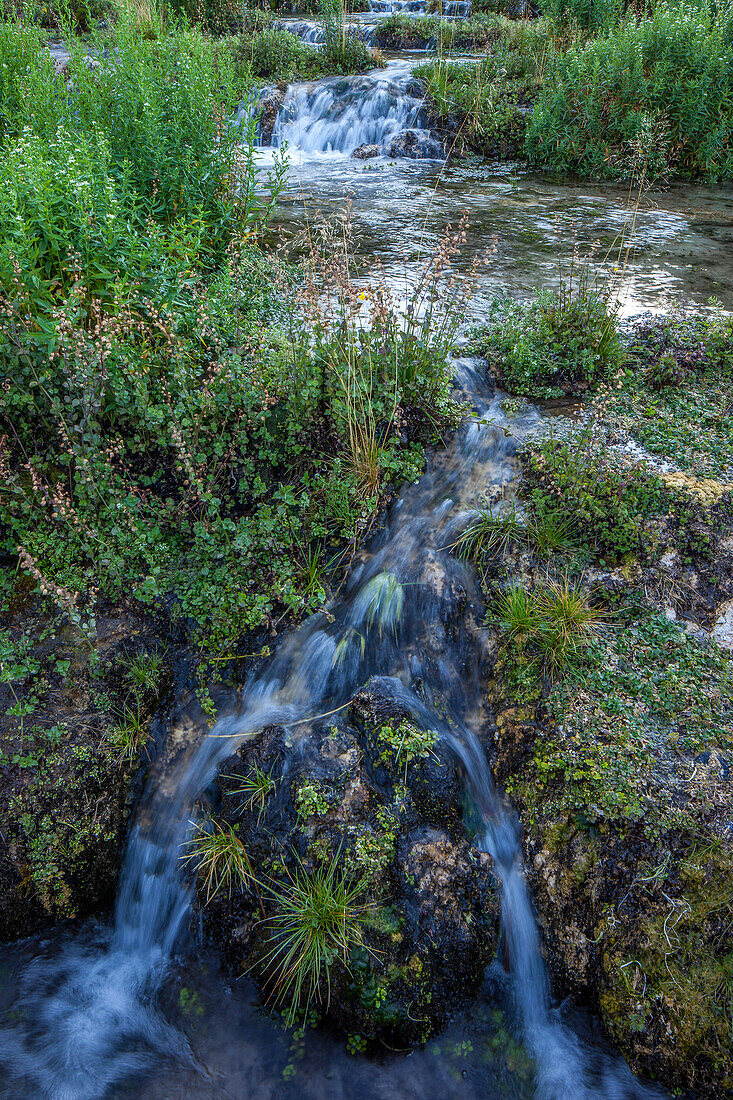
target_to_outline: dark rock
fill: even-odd
[[[380,148],[375,144],[363,144],[354,150],[352,157],[362,160],[374,158],[380,155]]]
[[[97,612],[96,634],[90,643],[69,627],[49,631],[46,613],[33,601],[10,619],[10,636],[21,630],[33,639],[31,653],[39,671],[12,686],[16,697],[33,708],[22,731],[6,707],[0,707],[0,739],[4,758],[0,764],[0,813],[3,844],[0,853],[0,940],[28,935],[55,921],[103,913],[112,906],[130,817],[149,756],[143,748],[127,757],[109,734],[129,714],[149,723],[170,686],[170,668],[159,633],[133,611],[118,607]],[[129,662],[154,653],[158,674],[155,684],[143,685],[135,696],[129,680]],[[7,686],[0,685],[0,700],[14,701]]]
[[[263,145],[270,145],[278,114],[286,97],[287,85],[282,82],[275,88],[268,89],[259,101],[258,108],[260,116],[260,137]]]
[[[325,986],[320,992],[321,1009],[345,1032],[400,1047],[425,1041],[474,996],[496,947],[499,919],[496,888],[489,857],[470,846],[461,823],[461,786],[456,766],[440,744],[418,731],[395,703],[368,685],[346,713],[312,734],[303,752],[283,756],[272,733],[244,747],[222,770],[222,803],[224,819],[237,824],[253,868],[253,880],[228,897],[218,896],[202,909],[207,930],[237,973],[249,967],[267,995],[273,993],[272,977],[264,961],[268,948],[267,917],[274,905],[266,884],[334,865],[351,883],[361,883],[372,916],[362,929],[361,944],[352,947],[348,970],[337,961],[331,967],[329,999]],[[252,774],[255,766],[272,777],[275,789],[262,806],[243,810],[234,793],[241,775]]]
[[[393,158],[403,157],[413,159],[442,158],[446,153],[442,142],[431,131],[421,130],[405,130],[394,137],[387,147],[387,155]]]

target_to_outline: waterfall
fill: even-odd
[[[369,678],[411,712],[416,723],[441,735],[461,762],[468,793],[482,824],[475,842],[492,855],[502,896],[502,911],[518,1025],[536,1062],[537,1095],[547,1100],[647,1096],[622,1063],[608,1063],[600,1079],[574,1036],[552,1017],[547,979],[522,861],[518,826],[510,807],[495,789],[487,761],[469,718],[481,709],[481,596],[471,571],[446,548],[478,487],[505,484],[512,476],[515,441],[504,433],[505,415],[469,361],[455,364],[478,411],[417,483],[406,488],[388,516],[386,530],[355,564],[339,599],[287,636],[269,662],[247,684],[237,706],[202,737],[190,729],[169,770],[153,767],[127,850],[112,933],[99,931],[93,940],[75,939],[62,952],[35,960],[25,974],[19,1006],[25,1021],[0,1032],[0,1058],[8,1075],[23,1083],[26,1093],[61,1100],[93,1100],[161,1054],[192,1061],[186,1041],[161,1016],[154,999],[183,934],[192,894],[181,873],[181,852],[195,799],[239,745],[267,725],[290,727],[301,720],[344,705]],[[459,629],[450,620],[458,589],[466,594],[469,611]],[[344,659],[335,659],[340,642],[353,637]],[[527,428],[537,419],[529,412]]]
[[[383,149],[403,131],[423,129],[423,100],[410,92],[405,79],[401,84],[379,75],[330,78],[313,85],[297,85],[291,89],[278,114],[272,136],[272,145],[297,148],[301,156],[328,153],[350,154],[361,145],[375,145]]]

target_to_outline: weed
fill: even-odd
[[[135,762],[142,751],[152,738],[148,719],[144,714],[139,699],[133,707],[125,705],[122,712],[118,723],[109,731],[109,743],[118,750],[119,760],[124,763],[131,764]]]
[[[651,15],[640,15],[631,7],[620,23],[597,38],[581,41],[552,60],[543,92],[539,96],[527,130],[526,149],[531,162],[596,175],[630,175],[629,155],[639,144],[651,176],[670,172],[723,179],[733,176],[731,105],[733,73],[729,54],[733,13],[730,5],[671,3],[652,4]]]
[[[335,860],[327,866],[321,864],[309,872],[299,860],[285,883],[262,883],[261,888],[275,909],[265,920],[268,930],[267,941],[268,949],[262,962],[268,972],[268,982],[278,1000],[286,1003],[286,1019],[291,1026],[300,1010],[308,1009],[313,1000],[329,1004],[332,970],[336,962],[348,969],[349,952],[362,943],[362,925],[371,907],[363,901],[364,883],[351,884]]]
[[[237,833],[237,827],[210,818],[206,823],[193,823],[193,835],[185,842],[189,850],[180,857],[187,863],[192,865],[195,873],[202,877],[207,903],[223,889],[229,897],[235,889],[253,880],[252,867],[244,845]]]
[[[242,797],[243,801],[238,812],[242,813],[246,810],[251,812],[256,810],[259,824],[264,812],[267,800],[274,792],[277,785],[275,780],[255,763],[245,776],[230,776],[222,775],[222,779],[234,784],[227,787],[227,794],[234,797]]]

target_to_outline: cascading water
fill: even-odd
[[[143,1069],[157,1054],[194,1061],[183,1036],[169,1026],[156,1006],[156,996],[183,932],[192,892],[181,876],[180,856],[194,802],[239,744],[269,724],[290,727],[346,704],[366,680],[378,676],[380,689],[410,711],[418,724],[441,735],[460,761],[468,794],[482,823],[476,842],[492,856],[501,890],[503,919],[517,1019],[526,1045],[536,1062],[536,1095],[553,1100],[600,1098],[607,1100],[648,1096],[621,1062],[591,1058],[551,1013],[548,984],[522,863],[518,829],[511,810],[497,792],[474,726],[481,721],[483,634],[479,625],[480,599],[471,571],[447,549],[466,520],[467,508],[479,492],[511,481],[514,441],[503,432],[505,418],[497,398],[490,398],[470,362],[456,363],[478,412],[420,481],[403,492],[380,535],[352,569],[342,597],[324,614],[314,615],[284,640],[274,656],[245,688],[238,709],[220,720],[209,734],[180,727],[172,750],[178,756],[153,768],[128,848],[112,933],[94,929],[55,954],[36,959],[26,973],[16,1010],[21,1022],[0,1032],[0,1056],[13,1096],[42,1096],[60,1100],[91,1100],[111,1094],[109,1089]],[[457,594],[464,595],[468,610],[458,630],[446,612],[455,610]]]
[[[321,45],[324,40],[324,31],[322,23],[312,20],[290,19],[280,19],[275,25],[280,29],[287,31],[307,43],[313,45]],[[377,23],[371,22],[354,21],[346,24],[344,29],[346,34],[358,38],[368,45],[372,43]]]
[[[386,72],[349,77],[336,77],[321,81],[314,85],[296,85],[289,92],[278,114],[272,134],[271,144],[275,147],[286,145],[303,156],[331,153],[349,154],[361,146],[370,144],[386,150],[393,140],[406,131],[422,131],[425,125],[424,103],[421,96],[414,94],[409,67],[400,64],[390,66]]]
[[[427,0],[369,0],[369,10],[376,14],[398,14],[402,13],[418,16],[432,15],[450,18],[467,18],[471,13],[471,0],[446,0],[434,2]]]

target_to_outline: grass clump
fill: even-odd
[[[267,950],[262,962],[268,973],[268,982],[276,999],[286,1006],[286,1021],[291,1024],[314,1002],[329,1005],[332,975],[335,964],[348,969],[349,953],[362,943],[362,928],[370,912],[370,905],[364,902],[365,887],[363,882],[352,883],[335,860],[326,865],[320,863],[310,871],[299,860],[284,883],[262,883],[262,890],[272,908],[272,913],[265,918]]]
[[[566,665],[583,652],[596,636],[603,621],[603,614],[592,605],[589,594],[578,584],[573,583],[566,577],[560,580],[549,579],[532,590],[518,583],[501,592],[494,602],[494,617],[509,643],[533,657],[537,655],[548,669],[555,670]]]
[[[237,832],[237,826],[211,819],[205,823],[199,822],[194,824],[193,833],[186,843],[188,850],[181,856],[184,862],[191,865],[196,875],[201,878],[207,902],[211,900],[223,890],[229,897],[235,889],[252,880],[252,867],[244,845]]]
[[[598,176],[630,175],[640,157],[650,175],[669,173],[728,180],[733,173],[733,109],[731,105],[733,70],[730,47],[733,30],[733,10],[730,5],[659,3],[641,19],[631,10],[618,25],[585,42],[579,42],[553,59],[527,129],[526,151],[531,163]]]
[[[130,765],[135,761],[152,738],[152,734],[149,728],[149,719],[145,716],[139,700],[135,706],[125,706],[118,722],[111,730],[109,736],[110,743],[119,753],[119,762]]]
[[[232,785],[226,788],[227,795],[237,798],[241,798],[240,808],[237,812],[241,814],[245,811],[253,812],[257,811],[258,823],[264,814],[266,803],[275,790],[277,785],[276,780],[256,764],[250,767],[248,774],[241,776],[222,776],[223,780],[229,781]]]

